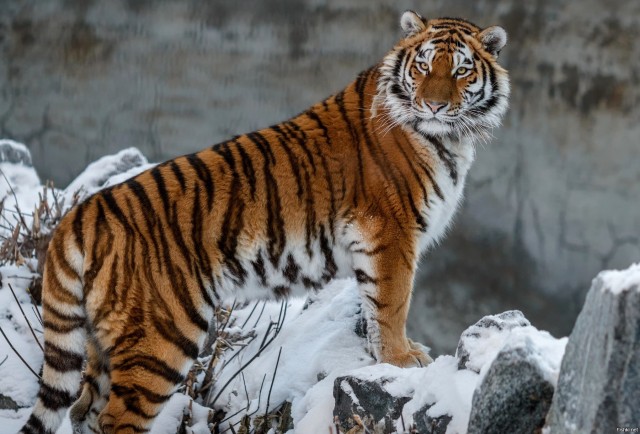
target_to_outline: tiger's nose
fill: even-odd
[[[426,104],[431,110],[434,114],[436,113],[442,108],[446,105],[445,103],[433,101],[425,101]]]

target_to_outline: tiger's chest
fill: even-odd
[[[423,253],[442,239],[453,220],[456,212],[463,198],[466,177],[475,157],[475,149],[471,143],[445,143],[446,148],[436,152],[437,158],[434,165],[434,181],[440,194],[433,193],[421,210],[422,215],[427,223],[426,231],[420,234],[418,242],[419,253]]]

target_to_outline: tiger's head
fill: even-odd
[[[384,59],[380,68],[377,100],[385,106],[394,124],[408,125],[424,135],[481,138],[486,137],[491,128],[498,126],[507,108],[510,88],[508,74],[497,62],[499,52],[506,45],[507,35],[503,28],[494,26],[482,29],[464,20],[447,18],[427,20],[414,12],[408,11],[402,15],[401,26],[406,35]]]

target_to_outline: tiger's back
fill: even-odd
[[[51,241],[44,274],[43,309],[45,332],[45,362],[42,387],[33,414],[21,432],[54,432],[78,392],[84,349],[88,355],[81,395],[71,409],[71,418],[77,431],[114,432],[144,432],[186,374],[203,346],[215,306],[224,298],[281,298],[303,290],[317,290],[334,277],[355,275],[361,292],[371,351],[378,360],[402,366],[423,365],[431,360],[406,338],[404,328],[418,255],[442,235],[461,197],[465,177],[474,156],[474,129],[463,122],[458,130],[448,117],[463,109],[465,98],[473,104],[498,98],[485,108],[492,123],[503,114],[509,89],[505,71],[494,61],[501,33],[493,27],[484,31],[462,20],[425,20],[408,11],[403,17],[403,27],[408,34],[380,64],[360,74],[352,85],[287,122],[232,139],[197,153],[170,160],[119,185],[103,190],[76,207],[64,218]],[[455,52],[439,51],[433,42],[449,34],[445,47],[455,47],[466,40],[471,56],[462,60],[477,62],[478,72],[457,95],[442,96],[442,86],[429,90],[428,84],[445,68],[458,68]],[[415,64],[425,46],[432,50],[430,74],[416,75]],[[415,106],[418,95],[428,99],[414,110],[415,119],[407,118],[408,100]],[[419,111],[428,106],[433,113],[431,117]]]

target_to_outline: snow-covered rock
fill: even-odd
[[[11,211],[10,222],[14,221],[12,217],[17,217],[17,211],[19,210],[23,213],[31,213],[38,202],[38,194],[42,189],[40,179],[36,171],[32,166],[31,160],[31,156],[27,147],[20,143],[11,140],[3,139],[0,142],[0,201],[4,201],[4,206]]]
[[[511,331],[516,328],[527,327],[531,325],[521,312],[517,310],[512,310],[496,315],[485,316],[475,324],[464,331],[461,336],[456,351],[456,356],[459,360],[458,369],[469,369],[475,372],[479,373],[482,366],[486,365],[497,355],[496,350],[502,347],[511,334]]]
[[[384,378],[374,381],[370,381],[352,376],[346,376],[335,379],[333,394],[335,399],[334,416],[342,431],[348,431],[359,424],[353,419],[356,415],[360,418],[360,423],[371,424],[379,431],[391,432],[395,431],[395,421],[400,417],[402,409],[405,403],[411,400],[411,396],[393,395],[384,388],[386,382]]]
[[[539,362],[541,357],[541,348],[533,340],[526,338],[515,345],[511,343],[501,350],[491,365],[480,385],[474,392],[471,414],[469,419],[468,434],[532,433],[543,426],[554,392],[554,387]]]
[[[7,139],[0,139],[0,162],[5,163],[18,164],[29,167],[32,167],[32,160],[31,155],[27,147],[23,144]]]
[[[595,278],[569,340],[563,361],[557,389],[547,421],[548,425],[546,432],[550,434],[619,432],[620,428],[637,429],[640,422],[640,263],[622,271],[603,271]]]
[[[421,434],[452,433],[481,433],[530,432],[543,424],[557,379],[566,339],[555,339],[546,332],[536,330],[520,311],[509,311],[498,315],[486,316],[462,333],[458,349],[458,357],[441,356],[425,368],[402,369],[384,365],[361,368],[337,380],[334,387],[335,408],[334,415],[344,432],[360,424],[370,431],[384,433],[403,432],[413,429]]]
[[[102,189],[122,182],[154,166],[148,162],[146,158],[137,148],[132,147],[123,150],[113,155],[107,155],[88,165],[86,169],[73,181],[68,185],[64,192],[65,204],[70,205],[73,201],[73,196],[77,194],[79,202],[83,200],[94,193]]]

